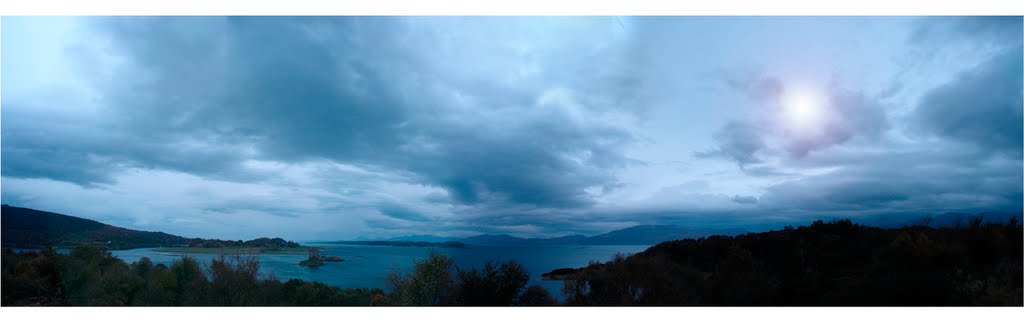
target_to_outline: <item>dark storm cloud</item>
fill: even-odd
[[[4,114],[4,175],[15,177],[42,177],[84,184],[107,181],[119,168],[132,167],[166,169],[228,180],[253,180],[239,165],[249,159],[291,162],[326,160],[404,173],[407,178],[446,189],[454,201],[465,204],[503,202],[544,207],[577,207],[591,204],[587,187],[608,188],[616,183],[610,171],[625,164],[621,149],[632,140],[630,133],[610,124],[581,120],[566,110],[577,109],[582,113],[620,109],[619,91],[633,91],[641,85],[634,79],[604,71],[595,83],[584,81],[587,75],[576,69],[546,85],[567,84],[599,92],[593,95],[567,91],[546,104],[537,102],[549,88],[534,84],[523,85],[495,79],[459,78],[460,72],[433,67],[457,62],[445,57],[434,57],[431,48],[454,48],[441,33],[421,30],[400,18],[202,18],[106,18],[95,23],[95,32],[111,39],[110,53],[85,51],[79,55],[85,60],[111,53],[121,59],[109,78],[96,79],[108,119],[91,124],[82,133],[33,131],[26,125],[46,118],[42,115]],[[554,51],[552,65],[576,59]],[[401,217],[408,212],[390,212]]]
[[[737,121],[732,121],[724,125],[714,136],[715,141],[719,146],[711,151],[695,153],[695,156],[700,158],[715,157],[722,157],[737,162],[742,168],[749,164],[761,163],[761,161],[755,154],[766,147],[762,137],[765,133],[755,125],[749,123]]]
[[[304,20],[274,17],[262,18],[149,18],[105,19],[96,24],[113,39],[114,49],[129,62],[117,72],[123,78],[106,84],[104,91],[111,96],[109,100],[126,131],[159,142],[185,137],[216,145],[258,144],[260,154],[268,154],[272,159],[300,160],[312,157],[350,157],[393,148],[397,141],[392,127],[402,121],[404,107],[396,98],[398,89],[383,77],[399,78],[397,74],[388,74],[383,64],[392,58],[392,38],[382,26],[386,20],[355,21],[318,19]],[[327,23],[338,25],[337,45],[318,40],[315,27]],[[365,28],[368,37],[379,38],[378,42],[360,43],[345,31]]]
[[[751,176],[762,177],[769,177],[788,176],[786,175],[792,176],[792,173],[787,173],[773,166],[767,165],[760,165],[756,166],[747,166],[742,168],[744,174]]]
[[[783,82],[778,79],[773,77],[756,77],[748,74],[740,75],[735,75],[724,72],[721,76],[725,77],[725,82],[731,89],[746,93],[749,98],[758,102],[777,100],[784,90]]]
[[[109,173],[115,170],[116,165],[86,152],[99,146],[95,142],[104,141],[102,135],[75,127],[73,120],[68,120],[59,116],[43,117],[20,112],[5,102],[2,124],[2,168],[3,176],[16,177],[53,177],[72,182],[80,183],[101,182],[105,183],[110,181]],[[82,149],[69,149],[68,145]],[[34,122],[23,122],[30,119]],[[54,132],[61,133],[53,136]]]
[[[912,44],[926,44],[930,46],[937,44],[947,44],[951,41],[965,41],[984,44],[999,47],[1021,43],[1022,27],[1022,16],[971,16],[967,17],[932,17],[920,18],[908,41]]]
[[[82,98],[83,106],[47,110],[42,96],[63,96],[64,92],[39,90],[16,100],[4,95],[2,126],[4,201],[75,204],[103,198],[129,206],[95,205],[93,214],[173,212],[174,220],[250,224],[249,217],[289,219],[264,225],[276,234],[287,221],[297,236],[309,236],[311,225],[324,236],[363,229],[397,235],[507,233],[523,236],[601,233],[641,223],[754,227],[778,220],[805,223],[808,216],[1011,210],[1021,208],[1020,18],[926,18],[913,25],[908,44],[900,44],[907,30],[872,36],[877,29],[908,27],[901,18],[874,19],[790,18],[658,18],[671,24],[651,24],[641,17],[622,25],[611,19],[522,18],[268,17],[128,18],[91,18],[85,42],[66,53],[97,95]],[[825,104],[825,116],[809,136],[785,122],[782,101],[798,85],[811,85]],[[771,73],[725,76],[726,95],[706,78],[708,69],[762,64]],[[808,73],[810,82],[830,68],[844,83],[789,84]],[[891,55],[916,60],[902,71],[878,60]],[[751,37],[766,31],[777,32],[778,37]],[[81,185],[20,178],[47,178]]]
[[[403,220],[423,222],[432,220],[429,217],[409,207],[394,203],[387,203],[378,207],[378,211],[385,216]]]
[[[873,156],[869,155],[842,160],[829,160],[828,164],[842,166],[835,171],[788,181],[770,186],[760,200],[760,204],[767,210],[793,210],[836,213],[846,211],[879,212],[914,212],[921,213],[941,209],[945,211],[980,211],[984,210],[1019,211],[1022,203],[1022,188],[1020,183],[1024,178],[1024,171],[1016,160],[1002,156],[989,156],[983,151],[961,145],[949,144],[942,148],[902,152],[895,152]]]
[[[2,170],[5,176],[16,178],[48,178],[85,185],[100,183],[111,183],[115,174],[127,168],[157,168],[172,169],[215,178],[229,176],[239,177],[247,174],[235,169],[236,163],[243,160],[237,148],[230,146],[218,146],[192,141],[185,137],[167,141],[156,141],[146,137],[146,132],[118,132],[102,123],[82,122],[43,112],[16,109],[9,105],[4,113],[2,151],[4,160]]]
[[[740,204],[755,204],[759,201],[756,197],[752,196],[741,196],[737,195],[732,198],[733,201]]]
[[[967,141],[992,150],[1009,152],[1019,157],[1021,153],[1024,117],[1022,113],[1024,84],[1024,77],[1021,47],[1012,49],[960,74],[957,78],[926,93],[922,98],[915,111],[917,127],[925,131],[945,138]]]
[[[434,129],[429,145],[443,146],[445,150],[417,151],[407,156],[408,167],[430,181],[442,184],[457,202],[468,204],[504,201],[534,205],[565,208],[587,206],[589,199],[581,187],[598,186],[602,188],[616,182],[609,169],[621,166],[627,161],[616,150],[630,140],[628,133],[611,129],[591,129],[575,127],[568,121],[557,115],[545,115],[539,119],[525,121],[507,128],[482,128],[475,126],[457,126]]]

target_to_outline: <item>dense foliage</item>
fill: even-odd
[[[503,263],[498,266],[489,263],[481,273],[476,270],[462,271],[458,278],[454,278],[452,258],[435,253],[417,265],[412,272],[400,276],[395,274],[396,291],[390,294],[378,289],[361,289],[341,288],[320,283],[293,279],[283,282],[260,273],[258,256],[236,256],[215,258],[206,268],[193,258],[185,256],[169,265],[154,264],[147,257],[129,265],[100,247],[80,246],[68,254],[59,254],[51,248],[38,252],[16,252],[5,248],[2,255],[2,306],[43,305],[114,306],[134,305],[143,306],[315,306],[394,305],[509,305],[522,293],[530,296],[524,304],[545,305],[554,303],[547,291],[542,288],[522,292],[529,275],[519,264],[512,262]],[[481,300],[467,302],[459,290],[469,290]]]
[[[2,305],[85,305],[117,306],[126,305],[159,306],[250,306],[254,305],[323,306],[372,305],[376,299],[385,297],[383,291],[376,289],[344,289],[320,283],[292,279],[284,282],[260,274],[258,256],[221,257],[212,261],[206,268],[193,258],[187,256],[173,262],[169,267],[163,264],[154,264],[147,257],[129,265],[101,248],[82,246],[67,254],[60,254],[53,251],[15,253],[6,248],[3,252]]]
[[[526,288],[529,278],[529,274],[522,265],[513,260],[498,264],[487,262],[482,270],[473,269],[465,270],[456,266],[452,258],[432,251],[426,260],[414,262],[413,270],[405,274],[393,273],[388,276],[393,290],[393,304],[404,305],[449,305],[482,306],[537,305],[550,305],[556,302],[543,287],[536,285]]]
[[[241,247],[263,248],[268,249],[295,248],[300,247],[301,245],[292,241],[287,241],[281,238],[267,238],[263,237],[247,241],[237,240],[237,241],[213,239],[194,239],[189,242],[188,247],[207,248]]]
[[[1014,219],[1005,224],[989,223],[984,225],[979,217],[968,225],[945,228],[911,226],[898,229],[883,229],[857,225],[848,220],[826,223],[818,221],[809,226],[729,237],[725,236],[679,240],[661,243],[630,257],[618,256],[608,263],[593,263],[565,281],[564,292],[567,304],[576,305],[908,305],[1022,305],[1022,253],[1022,226]]]
[[[497,265],[492,262],[486,263],[483,269],[479,271],[475,268],[468,270],[457,268],[458,291],[456,295],[455,302],[462,305],[479,306],[506,306],[517,302],[523,289],[529,281],[529,275],[523,266],[513,260]]]

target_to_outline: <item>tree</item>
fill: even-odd
[[[413,270],[407,273],[401,274],[394,272],[390,273],[388,277],[391,287],[394,291],[399,305],[433,305],[450,304],[452,295],[452,279],[451,272],[453,265],[453,259],[447,255],[441,254],[435,250],[431,250],[427,259],[420,261],[414,261]]]
[[[545,306],[556,305],[557,301],[550,293],[547,289],[539,285],[532,285],[525,290],[525,292],[516,300],[516,305],[527,306]]]
[[[481,272],[474,268],[467,271],[457,268],[458,274],[458,294],[456,298],[456,303],[461,305],[480,306],[505,306],[512,305],[529,281],[529,275],[523,266],[514,260],[510,260],[497,266],[492,262],[487,262]]]
[[[222,256],[212,260],[208,269],[211,280],[210,285],[213,296],[218,300],[220,305],[254,305],[260,301],[256,296],[256,292],[259,288],[259,261],[257,256],[232,256],[228,258]]]
[[[179,260],[177,260],[172,263],[170,270],[175,282],[174,289],[176,296],[175,305],[198,305],[205,304],[206,299],[205,295],[209,288],[209,283],[204,274],[201,267],[195,258],[188,256],[184,256]]]

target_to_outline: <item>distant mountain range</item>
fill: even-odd
[[[750,232],[739,228],[723,229],[702,228],[677,225],[639,225],[592,236],[572,235],[550,238],[524,238],[503,234],[485,234],[464,238],[442,237],[430,235],[415,235],[392,238],[387,241],[439,242],[460,242],[468,245],[489,246],[595,245],[653,245],[665,241],[692,238],[699,238],[714,235],[736,236]],[[880,216],[857,221],[862,224],[880,227],[900,227],[926,224],[935,228],[969,224],[971,220],[981,217],[983,223],[1004,223],[1013,218],[1017,218],[1018,222],[1024,222],[1023,213],[997,212],[986,212],[975,214],[950,212],[934,216],[922,216],[918,218]]]
[[[442,237],[435,236],[429,235],[410,235],[408,236],[403,236],[389,239],[386,241],[394,241],[417,242],[439,243],[443,242],[456,240],[456,238]]]
[[[675,225],[640,225],[588,237],[579,234],[548,238],[524,238],[503,234],[494,235],[486,234],[463,238],[451,238],[426,235],[405,236],[391,239],[389,241],[425,241],[438,242],[451,241],[463,243],[468,245],[489,246],[531,246],[554,245],[651,245],[664,241],[689,238],[698,238],[713,235],[735,235],[747,232],[741,229],[705,229]]]

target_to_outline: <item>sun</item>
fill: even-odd
[[[781,103],[785,120],[790,128],[801,132],[812,131],[820,126],[822,119],[824,104],[817,93],[811,90],[800,89],[786,92]]]

